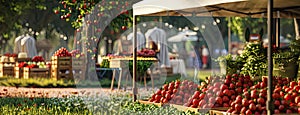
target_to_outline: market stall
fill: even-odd
[[[300,6],[300,2],[296,0],[291,0],[287,1],[281,0],[258,0],[260,1],[252,0],[235,0],[213,1],[209,0],[209,1],[204,0],[202,1],[187,1],[181,0],[173,1],[175,0],[170,1],[166,0],[165,1],[153,0],[152,1],[148,0],[145,0],[138,3],[133,6],[134,12],[134,16],[133,20],[135,26],[136,22],[136,16],[146,15],[153,16],[174,16],[178,15],[183,16],[226,16],[246,16],[257,17],[266,16],[267,13],[268,21],[268,38],[270,43],[274,43],[273,42],[272,36],[277,36],[276,32],[274,32],[273,27],[274,27],[273,14],[277,14],[277,18],[286,17],[299,17]],[[272,77],[273,64],[272,55],[272,44],[269,44],[268,49],[268,92],[268,98],[267,105],[270,105],[272,101],[272,90],[273,92]],[[272,107],[268,106],[267,109],[269,114],[273,113]],[[208,40],[207,39],[204,34],[204,39]],[[279,41],[278,36],[276,41]],[[168,4],[172,2],[174,4]],[[133,93],[136,94],[136,91]],[[133,99],[136,100],[136,97]]]

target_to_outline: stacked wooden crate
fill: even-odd
[[[51,61],[51,78],[56,79],[73,79],[72,64],[72,57],[64,57],[52,56]]]
[[[72,59],[72,64],[73,76],[74,78],[84,80],[85,78],[86,61],[87,60],[83,57],[78,57],[80,58],[74,57]]]
[[[0,62],[0,77],[7,76],[14,76],[14,70],[15,62]]]
[[[24,73],[23,68],[20,68],[19,65],[21,62],[26,62],[31,61],[31,58],[17,58],[16,64],[14,68],[15,72],[14,70],[15,74],[14,73],[16,79],[17,78],[23,78],[23,71]]]
[[[24,79],[33,78],[49,78],[49,69],[47,68],[31,68],[25,67],[24,70],[24,74],[23,72]]]

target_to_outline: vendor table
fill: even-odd
[[[128,66],[128,62],[133,60],[133,58],[128,57],[126,58],[117,58],[109,59],[110,63],[110,68],[116,68],[114,69],[119,68],[117,69],[121,71],[120,72],[118,80],[118,91],[120,88],[121,80],[123,76],[122,74],[125,72],[129,73],[125,75],[126,76],[125,89],[123,90],[126,90],[126,87],[129,75],[130,72],[127,70],[129,70]],[[138,57],[137,60],[140,61],[150,61],[157,62],[157,59],[155,58],[146,58]],[[111,89],[113,89],[113,85],[116,73],[115,69],[113,73],[112,80]],[[144,76],[145,88],[146,86],[146,76]],[[153,82],[153,79],[151,75],[150,78],[151,76],[151,81]],[[152,87],[154,87],[154,82],[153,84],[152,82]],[[126,71],[123,71],[124,70]]]
[[[184,61],[181,59],[172,59],[171,61],[170,59],[170,64],[173,69],[173,74],[175,74],[179,73],[184,76],[187,77],[186,69]]]

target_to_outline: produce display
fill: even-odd
[[[33,62],[44,62],[45,61],[43,57],[41,56],[34,56],[32,59]]]
[[[47,68],[50,66],[48,65],[44,62],[20,62],[18,66],[20,68],[26,67],[31,68]]]
[[[70,52],[69,54],[69,51],[65,48],[63,47],[61,48],[54,53],[54,56],[63,57],[68,57],[72,56]]]
[[[147,57],[151,56],[155,56],[156,52],[155,51],[151,49],[144,48],[138,51],[137,52],[138,57],[139,56],[143,56]]]
[[[231,104],[231,108],[226,111],[235,114],[244,114],[249,115],[254,114],[256,115],[267,114],[266,106],[267,96],[267,78],[263,78],[262,82],[259,82],[255,85],[251,87],[241,95],[237,97],[235,101]],[[300,113],[300,98],[299,94],[300,86],[300,82],[292,81],[291,82],[288,78],[274,77],[273,79],[273,83],[276,84],[273,93],[272,97],[274,101],[274,104],[273,102],[275,108],[274,112],[275,114],[284,113],[290,114],[291,113]]]
[[[152,96],[149,101],[151,102],[160,103],[167,103],[169,102],[173,104],[177,104],[182,105],[186,102],[188,101],[189,97],[191,97],[193,92],[198,88],[198,85],[195,83],[191,81],[185,80],[181,82],[182,81],[177,80],[167,84],[163,85],[163,87],[156,91],[157,92],[153,95]]]
[[[226,112],[234,114],[238,114],[251,115],[253,114],[258,115],[267,114],[267,109],[266,105],[267,99],[267,84],[268,78],[264,77],[262,80],[254,82],[248,75],[238,74],[234,74],[221,77],[223,76],[215,76],[207,78],[206,82],[202,82],[201,85],[195,84],[194,82],[185,80],[186,81],[175,81],[166,84],[152,95],[149,100],[150,102],[159,103],[168,103],[172,104],[183,105],[187,107],[203,109],[215,108],[222,107],[228,107]],[[291,113],[300,113],[300,82],[293,81],[288,78],[277,77],[273,77],[273,84],[276,84],[274,88],[272,97],[274,101],[274,105],[275,109],[274,112],[275,114],[284,113],[288,114]]]
[[[253,85],[253,81],[250,78],[250,76],[238,75],[239,74],[234,74],[232,75],[226,75],[225,79],[218,76],[210,77],[209,82],[208,80],[209,83],[206,88],[201,89],[200,91],[196,91],[193,96],[193,97],[189,99],[188,103],[184,104],[187,106],[195,108],[205,108],[224,107],[229,107],[238,95],[247,90],[248,87]]]

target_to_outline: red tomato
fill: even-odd
[[[274,114],[280,114],[280,110],[276,109],[274,110]]]
[[[257,110],[256,109],[256,105],[253,103],[252,102],[249,106],[249,109],[253,111]]]
[[[249,103],[247,99],[245,97],[242,101],[242,105],[245,107],[248,107],[249,105]]]
[[[277,108],[281,111],[283,111],[285,107],[284,105],[281,105]]]
[[[196,108],[199,104],[200,100],[196,99],[193,99],[192,101],[192,105],[196,106]]]
[[[246,112],[246,115],[252,115],[251,109],[250,111],[249,108]]]
[[[290,94],[286,94],[284,97],[285,100],[287,101],[292,99],[292,96]]]
[[[280,101],[279,100],[275,100],[274,103],[274,105],[278,107],[280,105]]]
[[[234,109],[238,111],[241,111],[242,107],[242,105],[240,104],[235,104]]]
[[[266,104],[265,99],[263,98],[258,98],[257,101],[259,104],[264,105]]]
[[[240,112],[241,114],[245,114],[247,110],[247,109],[244,105],[244,108],[243,106]]]

